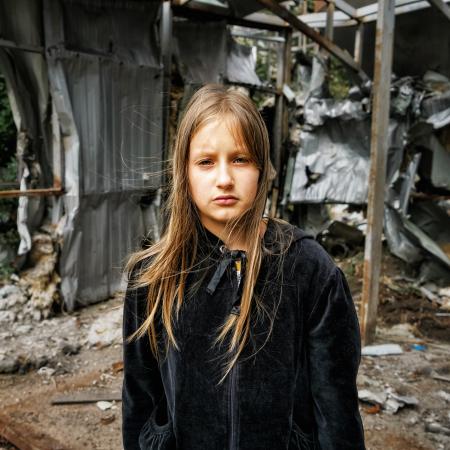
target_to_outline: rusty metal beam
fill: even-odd
[[[6,48],[25,51],[28,52],[44,54],[44,47],[20,44],[18,44],[12,41],[3,39],[0,39],[0,47],[2,48]]]
[[[47,435],[43,431],[39,431],[32,427],[26,424],[18,422],[5,415],[0,414],[0,435],[20,450],[68,450],[70,449],[53,438]]]
[[[428,0],[431,5],[436,9],[440,11],[449,21],[450,19],[450,9],[448,5],[446,4],[441,0]]]
[[[393,51],[395,15],[395,0],[380,0],[376,28],[375,61],[373,93],[374,91],[371,134],[371,162],[370,167],[367,218],[368,222],[365,243],[363,286],[360,315],[361,319],[361,332],[363,341],[366,345],[372,342],[375,336],[379,290],[379,280],[382,252],[382,244],[381,240],[383,223],[387,151],[388,151],[388,133],[390,102],[390,85]]]
[[[347,66],[359,74],[362,79],[368,80],[368,76],[365,74],[347,51],[342,49],[307,25],[289,11],[278,4],[273,0],[256,0],[275,14],[283,19],[287,22],[294,28],[307,36],[337,58]]]
[[[348,15],[348,16],[352,18],[356,18],[357,14],[357,10],[352,6],[345,1],[343,0],[334,0],[335,2],[336,8]]]
[[[175,4],[172,5],[174,15],[176,16],[204,20],[216,20],[225,19],[228,24],[244,26],[244,27],[261,29],[275,31],[280,31],[288,27],[287,23],[277,17],[266,14],[258,13],[254,13],[249,15],[244,18],[239,18],[233,15],[231,11],[227,8],[208,4],[193,0],[182,6]]]
[[[56,196],[65,194],[63,188],[42,188],[44,189],[39,189],[17,190],[6,190],[0,191],[0,198],[18,197],[25,196]]]

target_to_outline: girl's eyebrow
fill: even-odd
[[[218,153],[217,150],[212,149],[208,148],[197,148],[195,149],[194,149],[196,154],[195,156],[214,155]],[[250,152],[244,147],[239,147],[229,152],[231,155],[242,154],[250,155]]]

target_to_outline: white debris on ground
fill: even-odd
[[[122,308],[118,306],[105,310],[100,306],[95,318],[87,323],[80,320],[76,314],[59,316],[28,324],[20,324],[16,322],[4,322],[0,330],[0,341],[2,345],[0,349],[0,373],[24,373],[32,369],[40,369],[39,373],[43,376],[50,376],[54,374],[54,369],[58,370],[58,363],[64,356],[76,354],[83,348],[98,348],[120,343],[122,338]],[[121,297],[123,293],[118,292],[116,297]]]
[[[116,343],[120,343],[122,339],[122,308],[119,307],[111,310],[94,321],[89,330],[87,337],[88,344],[91,346],[95,346],[100,347],[110,345]]]
[[[378,344],[365,349],[379,349],[383,351],[366,351],[362,359],[358,379],[358,395],[363,413],[366,433],[370,435],[391,430],[390,423],[397,423],[398,430],[418,444],[424,436],[434,443],[433,448],[442,450],[450,448],[450,415],[448,406],[450,402],[450,367],[448,356],[450,352],[450,344],[427,340],[420,337],[411,324],[399,324],[389,328],[378,327],[377,334]],[[425,445],[419,446],[414,448],[430,448]],[[392,342],[396,342],[397,349]]]

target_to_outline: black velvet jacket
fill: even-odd
[[[188,286],[199,286],[196,291],[189,289],[174,328],[179,350],[171,348],[166,358],[157,363],[151,352],[147,336],[124,345],[123,420],[123,441],[125,450],[144,449],[220,450],[229,449],[281,449],[361,450],[365,448],[362,424],[358,408],[356,377],[360,359],[360,341],[359,328],[354,306],[344,275],[320,246],[296,227],[269,220],[263,240],[265,254],[255,290],[274,319],[272,325],[267,315],[253,314],[250,340],[235,366],[222,384],[217,385],[222,373],[224,348],[212,347],[213,339],[229,313],[239,314],[240,289],[233,260],[246,257],[244,252],[227,250],[218,238],[202,227],[203,236],[200,255],[203,259],[203,269],[189,275]],[[145,318],[146,288],[134,289],[127,288],[124,309],[124,336],[130,336]],[[274,238],[276,229],[291,242],[280,267],[279,245]],[[161,340],[166,338],[158,321]]]

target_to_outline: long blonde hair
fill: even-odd
[[[194,267],[199,239],[197,227],[192,226],[198,219],[198,213],[189,193],[188,172],[188,163],[190,143],[195,133],[208,122],[218,118],[225,119],[237,141],[246,147],[260,172],[256,197],[252,207],[227,225],[224,234],[242,237],[247,244],[247,263],[241,299],[239,315],[231,314],[218,332],[215,344],[222,343],[227,335],[230,337],[228,347],[223,381],[243,350],[250,334],[250,313],[253,303],[258,301],[254,291],[262,260],[262,248],[259,230],[265,207],[270,181],[269,137],[263,119],[250,99],[240,92],[218,85],[206,85],[197,91],[189,101],[177,131],[171,163],[171,175],[167,204],[168,223],[160,240],[152,245],[131,255],[124,269],[130,274],[137,263],[149,261],[139,273],[134,282],[134,288],[148,286],[147,311],[147,319],[129,339],[141,337],[148,332],[152,351],[158,359],[158,346],[155,323],[156,315],[161,314],[162,323],[167,333],[168,339],[166,350],[170,344],[179,349],[174,334],[174,321],[177,317],[184,299],[187,275]]]

